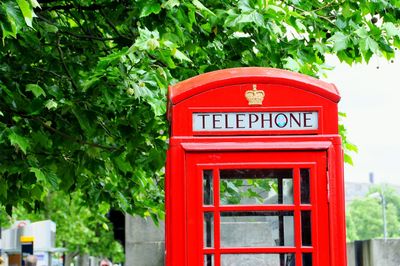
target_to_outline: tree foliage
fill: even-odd
[[[391,238],[400,236],[400,196],[393,188],[386,186],[378,186],[372,187],[366,197],[354,200],[347,208],[346,218],[347,228],[347,241],[364,240],[383,237],[383,225],[384,227],[382,208],[385,208],[386,213],[387,237]],[[382,195],[384,196],[386,204],[382,207]]]
[[[331,53],[348,63],[368,61],[374,53],[391,59],[394,55],[394,48],[400,46],[400,0],[356,1],[352,0],[334,1],[300,0],[281,1],[273,0],[202,1],[174,0],[63,0],[59,1],[39,0],[1,0],[0,5],[0,25],[3,44],[0,51],[0,201],[9,212],[14,204],[22,203],[27,208],[42,208],[48,193],[60,190],[70,193],[80,190],[84,205],[93,206],[106,202],[115,207],[133,214],[163,216],[163,168],[168,128],[165,117],[166,96],[167,86],[198,74],[218,69],[243,66],[259,66],[283,68],[319,77],[325,68],[325,55]]]
[[[66,256],[69,260],[78,255],[89,254],[93,256],[111,258],[115,262],[119,262],[124,261],[124,253],[123,248],[119,242],[114,239],[113,226],[106,217],[109,210],[109,204],[105,203],[100,204],[94,208],[89,207],[83,202],[81,192],[76,191],[68,195],[64,192],[60,191],[49,194],[46,198],[44,208],[39,211],[33,213],[20,206],[14,209],[12,217],[7,221],[3,222],[3,225],[11,224],[18,220],[29,220],[33,222],[45,220],[51,220],[56,223],[56,247],[63,247],[67,249]]]

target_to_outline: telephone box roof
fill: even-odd
[[[234,68],[221,70],[205,73],[178,83],[169,88],[169,98],[170,104],[176,104],[186,99],[198,94],[214,88],[238,84],[259,83],[280,84],[294,87],[317,94],[330,100],[336,103],[340,101],[340,95],[335,85],[301,74],[285,70],[259,67],[244,67],[242,68]]]

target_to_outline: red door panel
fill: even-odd
[[[186,197],[188,250],[187,265],[194,266],[243,266],[250,265],[281,266],[309,266],[314,265],[329,266],[329,229],[326,156],[326,151],[313,151],[311,152],[252,152],[186,153],[187,193]]]

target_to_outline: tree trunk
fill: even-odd
[[[76,252],[73,252],[71,253],[66,253],[65,256],[64,260],[65,258],[64,266],[71,266],[72,262],[73,264],[73,259],[80,253]]]
[[[78,259],[78,263],[77,266],[89,266],[89,255],[87,254],[83,254],[79,255]]]

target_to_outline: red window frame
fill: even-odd
[[[187,265],[204,265],[204,254],[214,254],[214,266],[221,266],[221,254],[262,254],[293,253],[296,257],[296,266],[302,266],[302,253],[312,253],[313,265],[320,265],[329,266],[329,225],[327,183],[327,151],[288,151],[280,152],[243,151],[239,152],[214,152],[186,153],[187,192],[186,197],[187,215],[187,242],[189,246],[187,260]],[[294,211],[294,247],[283,246],[271,247],[220,247],[220,214],[224,211]],[[220,205],[219,169],[268,169],[289,168],[293,169],[293,204],[255,205]],[[203,238],[203,218],[205,212],[214,212],[214,248],[205,248]],[[312,232],[312,246],[302,247],[301,232],[301,211],[311,211]],[[214,206],[203,206],[203,170],[213,170],[213,190]],[[300,193],[300,169],[310,169],[310,204],[301,204]]]

